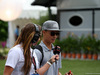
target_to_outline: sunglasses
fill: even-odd
[[[58,37],[59,33],[60,32],[57,32],[51,31],[50,35],[53,36],[57,35]]]

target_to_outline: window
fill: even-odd
[[[69,23],[74,26],[79,26],[82,22],[82,18],[78,16],[73,16],[69,19]]]

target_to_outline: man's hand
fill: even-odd
[[[59,71],[59,74],[57,75],[62,75]]]

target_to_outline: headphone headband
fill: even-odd
[[[40,34],[39,27],[35,24],[34,23],[35,29],[35,33],[32,40],[32,43],[36,43],[38,40],[40,36]]]
[[[35,23],[34,25],[36,30],[34,31],[39,32],[39,28]]]

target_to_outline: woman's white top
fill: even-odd
[[[13,75],[24,75],[24,74],[21,70],[24,64],[24,60],[23,49],[21,46],[21,44],[19,44],[10,49],[9,53],[8,54],[8,55],[5,66],[9,66],[13,68],[14,69],[12,73],[10,74]],[[32,75],[35,71],[34,69],[34,65],[32,63],[30,71],[28,75]],[[38,67],[37,62],[38,64],[37,58],[35,53],[33,52],[35,58],[37,69]],[[31,53],[31,58],[32,56],[32,50],[30,47]]]

